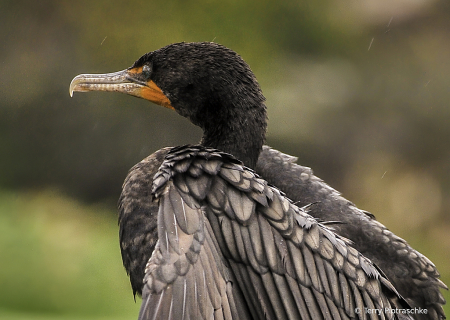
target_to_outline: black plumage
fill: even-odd
[[[407,303],[397,295],[396,290],[378,271],[375,266],[341,238],[293,204],[277,190],[229,154],[201,146],[185,146],[170,149],[154,177],[151,189],[157,203],[157,235],[159,240],[146,267],[142,297],[141,319],[163,318],[210,319],[214,318],[235,319],[312,319],[331,318],[336,319],[357,317],[355,309],[371,306],[378,309],[391,308],[408,308]],[[139,166],[132,170],[132,176],[148,172],[144,166]],[[137,214],[121,208],[122,221]],[[127,203],[129,196],[125,187],[121,204]],[[200,180],[203,187],[197,187]]]
[[[310,169],[295,164],[295,159],[263,145],[266,127],[266,110],[262,93],[250,68],[235,52],[214,43],[178,43],[146,54],[125,71],[104,75],[79,75],[72,82],[70,91],[119,91],[144,98],[175,110],[203,129],[204,134],[200,145],[161,149],[130,169],[119,202],[120,243],[124,265],[130,276],[133,291],[144,296],[139,319],[215,319],[331,319],[368,317],[387,318],[411,316],[386,312],[384,307],[406,309],[411,306],[426,309],[429,313],[423,318],[438,319],[444,317],[442,306],[445,302],[438,288],[445,288],[434,265],[400,238],[390,232],[370,214],[360,210],[313,174]],[[338,221],[331,230],[307,214],[324,221]],[[379,314],[365,314],[364,308],[385,310]],[[308,214],[298,206],[308,206]]]

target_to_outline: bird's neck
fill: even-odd
[[[231,154],[242,162],[249,168],[255,168],[257,160],[264,144],[267,124],[266,109],[262,102],[261,105],[248,107],[244,110],[240,109],[239,112],[232,112],[224,118],[223,114],[220,122],[211,121],[203,128],[204,134],[200,144],[205,146],[212,147]]]

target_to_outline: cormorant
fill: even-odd
[[[199,145],[163,148],[132,167],[125,181],[119,203],[120,244],[123,262],[130,279],[134,294],[139,293],[143,299],[139,319],[288,319],[413,318],[445,319],[442,306],[446,302],[438,289],[445,288],[433,263],[376,220],[373,215],[358,208],[313,174],[311,169],[295,164],[296,159],[264,145],[267,119],[265,101],[254,74],[240,56],[231,50],[218,44],[206,43],[176,43],[143,55],[130,68],[111,74],[83,74],[74,78],[70,86],[70,95],[75,91],[118,91],[146,99],[175,111],[203,129],[203,137]]]

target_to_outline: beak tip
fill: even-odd
[[[76,76],[71,82],[69,88],[69,93],[70,97],[74,97],[73,96],[74,91],[76,91],[76,87],[79,81],[79,76]]]

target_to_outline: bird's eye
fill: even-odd
[[[151,66],[147,65],[144,65],[142,69],[142,73],[146,76],[150,76],[152,70]]]

